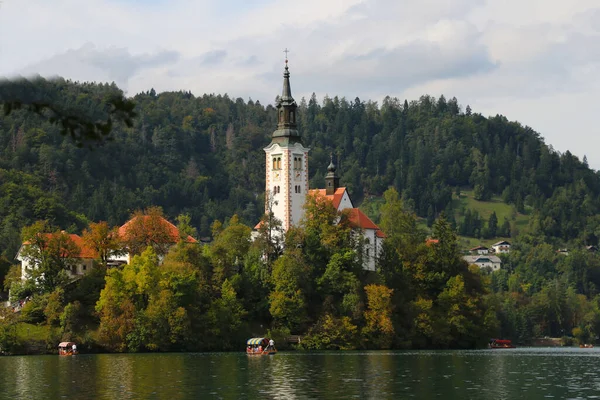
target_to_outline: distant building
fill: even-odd
[[[491,246],[495,253],[499,254],[504,253],[509,253],[511,248],[511,244],[509,242],[505,241],[499,241]]]
[[[568,257],[569,253],[568,249],[564,248],[563,249],[559,249],[557,250],[557,254],[563,255]]]
[[[476,255],[485,255],[489,254],[489,248],[480,245],[471,249],[470,248],[470,253]]]
[[[482,256],[463,256],[463,258],[467,263],[471,264],[476,265],[480,268],[489,268],[493,271],[498,271],[501,267],[501,261],[499,257],[490,255]]]
[[[591,245],[587,246],[586,245],[586,250],[590,252],[597,252],[598,250],[597,246]]]

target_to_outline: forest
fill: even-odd
[[[306,335],[305,348],[436,348],[481,346],[491,337],[507,337],[523,343],[541,335],[590,342],[600,333],[600,266],[598,255],[585,247],[599,244],[600,175],[569,152],[558,153],[531,128],[501,116],[485,117],[451,99],[424,96],[411,102],[387,97],[381,103],[332,97],[299,100],[299,130],[310,153],[310,187],[322,187],[330,153],[334,154],[343,186],[388,235],[377,273],[368,274],[356,268],[360,247],[325,205],[308,202],[307,212],[320,216],[287,233],[284,247],[270,239],[250,241],[250,228],[261,219],[264,202],[264,151],[276,126],[275,107],[224,95],[195,96],[189,92],[157,93],[153,90],[131,97],[137,115],[131,124],[115,124],[106,140],[82,144],[41,115],[19,108],[0,118],[0,277],[5,276],[5,291],[15,279],[15,256],[27,231],[43,220],[47,230],[80,233],[93,223],[103,221],[110,227],[123,224],[137,210],[158,206],[170,221],[184,215],[200,237],[213,238],[208,246],[177,245],[160,265],[155,250],[149,248],[124,269],[98,269],[75,285],[61,283],[31,292],[30,310],[3,320],[0,344],[18,346],[19,324],[28,323],[49,327],[48,335],[73,336],[92,347],[115,351],[237,349],[241,337],[267,329],[277,338],[292,334]],[[113,84],[77,83],[61,79],[42,82],[46,96],[77,115],[97,116],[106,113],[103,103],[111,94],[122,92]],[[510,238],[514,251],[504,257],[502,270],[492,273],[464,264],[456,235],[493,238],[494,234]],[[481,203],[498,196],[519,215],[528,215],[528,227],[516,230],[511,221],[481,220],[473,210],[453,210],[453,198],[466,189]],[[427,237],[438,238],[438,245],[426,245]],[[568,255],[556,251],[568,247]]]

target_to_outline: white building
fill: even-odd
[[[491,246],[495,253],[499,254],[500,253],[509,253],[510,251],[511,245],[509,242],[505,241],[499,241]]]
[[[328,168],[328,172],[325,178],[327,188],[309,190],[308,181],[308,157],[309,149],[302,145],[301,136],[297,129],[297,105],[291,94],[288,65],[286,59],[282,94],[277,103],[278,121],[277,129],[272,133],[272,141],[264,150],[266,154],[265,188],[267,195],[266,213],[270,209],[274,217],[281,221],[284,232],[293,226],[298,225],[304,214],[304,205],[307,194],[318,196],[324,196],[331,201],[338,211],[348,210],[348,217],[357,230],[361,230],[364,236],[364,252],[365,262],[363,267],[367,270],[375,270],[377,256],[381,249],[384,233],[362,211],[354,207],[348,192],[345,187],[339,187],[339,179],[336,174],[336,169],[332,162]],[[259,229],[260,224],[254,228]]]
[[[470,264],[476,265],[480,268],[489,268],[493,271],[499,270],[501,267],[501,262],[500,258],[496,256],[486,255],[479,256],[465,256],[462,258]]]
[[[78,254],[72,255],[74,259],[73,267],[66,271],[70,278],[77,279],[88,273],[92,270],[94,263],[98,258],[98,253],[93,249],[86,245],[82,238],[76,234],[68,234],[79,250]],[[124,243],[127,241],[128,237],[135,228],[144,228],[143,225],[148,224],[157,223],[157,220],[151,221],[149,216],[138,216],[128,221],[118,229],[119,239]],[[36,268],[35,261],[26,256],[24,251],[26,247],[32,245],[27,242],[22,244],[15,258],[21,262],[21,280],[28,280],[31,276],[31,272]],[[175,244],[181,240],[178,227],[161,217],[158,222],[168,234],[169,239],[166,245]],[[108,263],[109,267],[124,264],[129,264],[132,257],[126,249],[111,257]],[[197,240],[189,236],[184,240],[189,243],[197,243]],[[49,237],[53,234],[46,233],[47,237]]]
[[[75,260],[74,264],[71,269],[66,271],[69,277],[75,279],[82,276],[92,270],[94,260],[97,256],[97,253],[93,250],[85,246],[83,240],[79,235],[73,234],[67,234],[71,240],[79,249],[79,253],[73,255]],[[30,278],[32,272],[37,266],[31,258],[25,255],[27,246],[31,246],[32,245],[26,242],[21,245],[21,246],[15,258],[21,262],[21,279],[26,280]],[[52,234],[41,234],[46,236],[49,240]]]
[[[490,254],[489,253],[489,249],[486,247],[481,245],[470,249],[471,254],[484,255]]]

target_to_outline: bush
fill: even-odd
[[[45,322],[46,318],[44,311],[47,305],[48,296],[40,295],[34,295],[22,306],[20,317],[22,322],[32,323],[33,324]]]
[[[304,337],[299,347],[311,350],[352,350],[357,348],[358,330],[356,325],[352,324],[349,317],[335,318],[330,314],[326,314],[317,324],[310,329],[306,337]]]

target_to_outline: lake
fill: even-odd
[[[0,357],[0,398],[19,399],[211,399],[332,399],[349,398],[372,399],[431,398],[454,399],[583,399],[600,398],[600,349],[558,348],[519,348],[519,349],[463,351],[333,352],[312,353],[292,352],[262,357],[249,357],[244,354],[222,353],[116,354],[82,355],[71,357],[47,356],[28,356]]]

